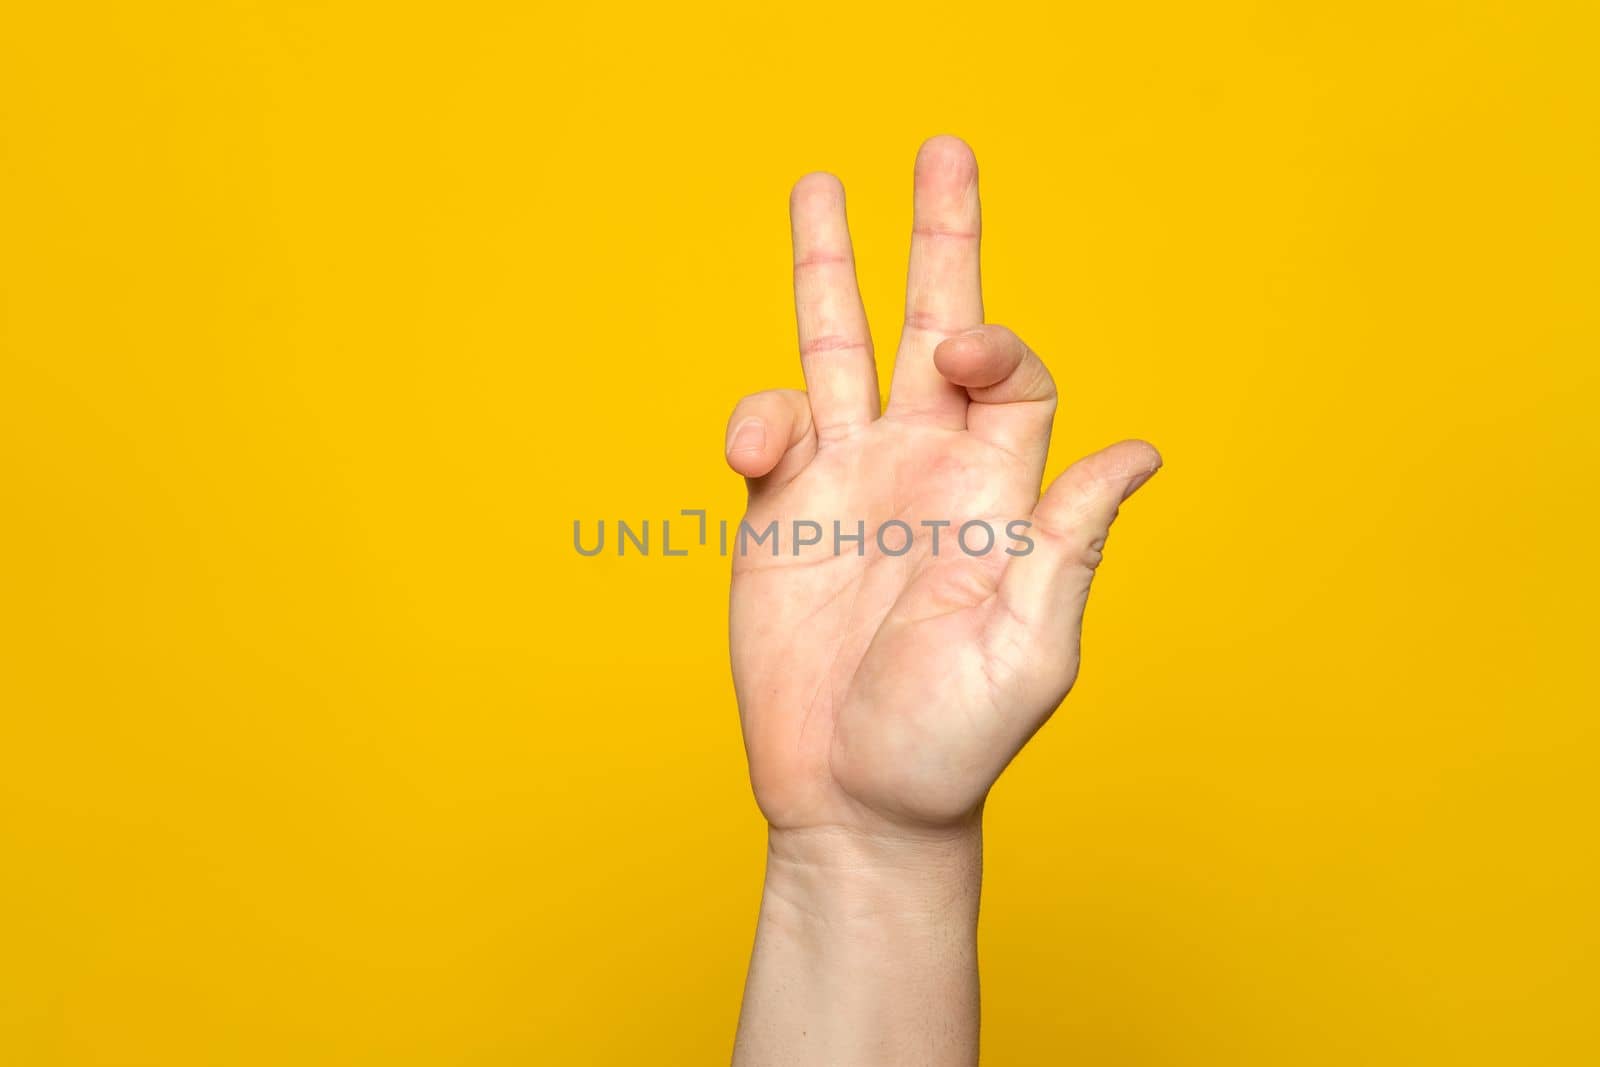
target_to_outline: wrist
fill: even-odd
[[[975,816],[970,822],[939,829],[869,831],[846,827],[769,828],[764,911],[788,916],[795,925],[825,930],[831,937],[869,936],[876,939],[924,928],[976,927],[982,868],[982,825]]]
[[[770,830],[766,882],[734,1061],[738,1063],[775,1062],[898,1065],[976,1064],[977,1056],[978,997],[976,928],[981,870],[981,834],[975,818],[970,825],[934,832],[871,833],[837,827]]]

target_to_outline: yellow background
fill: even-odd
[[[758,895],[763,832],[748,793],[724,653],[725,560],[578,558],[571,520],[660,518],[697,505],[737,518],[743,487],[721,465],[725,414],[740,393],[799,382],[788,288],[787,187],[810,168],[843,176],[879,350],[892,351],[905,260],[912,153],[927,134],[956,131],[975,145],[984,175],[988,317],[1014,327],[1050,360],[1065,393],[1051,469],[1124,435],[1155,440],[1168,467],[1124,512],[1092,604],[1081,685],[991,798],[982,941],[988,1064],[1578,1064],[1597,1062],[1595,413],[1600,346],[1596,27],[1590,4],[1539,3],[772,6],[234,3],[8,4],[0,22],[0,374],[0,1062],[33,1065],[704,1063],[726,1060]]]

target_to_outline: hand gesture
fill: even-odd
[[[841,183],[829,174],[809,174],[796,184],[791,199],[795,298],[806,391],[774,390],[743,398],[730,418],[726,458],[749,482],[747,525],[758,534],[776,521],[780,542],[735,546],[730,615],[732,665],[755,797],[775,830],[831,828],[874,832],[949,826],[972,819],[998,774],[1065,697],[1078,672],[1080,626],[1092,578],[1118,507],[1162,463],[1156,449],[1141,441],[1124,441],[1076,462],[1039,495],[1058,393],[1046,365],[1009,328],[984,323],[979,264],[980,212],[975,158],[960,139],[940,136],[923,144],[915,166],[913,223],[904,319],[888,403],[881,413],[873,349],[857,285]],[[821,542],[797,549],[791,542],[797,519],[820,527]],[[836,553],[834,522],[845,536]]]

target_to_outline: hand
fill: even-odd
[[[840,183],[823,173],[801,179],[791,199],[799,339],[808,392],[773,391],[741,400],[729,422],[728,461],[749,479],[748,526],[791,538],[797,522],[819,524],[825,542],[799,553],[785,540],[777,553],[736,542],[730,613],[733,670],[754,791],[770,828],[766,885],[735,1046],[734,1063],[973,1065],[978,1053],[977,916],[981,877],[980,809],[994,779],[1067,693],[1077,674],[1079,629],[1092,575],[1118,505],[1157,469],[1161,459],[1148,443],[1125,441],[1076,463],[1038,497],[1056,399],[1054,384],[1040,360],[1007,328],[982,325],[976,163],[965,143],[936,137],[918,155],[906,311],[889,404],[881,416],[870,337],[859,297]],[[969,555],[959,539],[964,523],[986,521],[996,544],[975,527]],[[843,535],[865,534],[860,551],[833,538],[835,521]],[[1027,520],[1026,542],[1012,540],[1015,520]]]
[[[1066,695],[1077,675],[1081,621],[1092,577],[1118,506],[1161,465],[1154,447],[1128,440],[1078,461],[1038,496],[1057,399],[1053,380],[1039,358],[1005,326],[984,325],[979,266],[980,216],[975,158],[962,140],[941,136],[923,144],[915,167],[913,227],[905,314],[888,405],[881,415],[871,341],[857,286],[841,184],[826,173],[801,178],[791,197],[798,333],[807,391],[777,390],[745,397],[730,418],[726,458],[750,485],[746,521],[758,533],[776,519],[783,542],[775,558],[766,546],[735,547],[730,622],[733,673],[756,800],[774,829],[890,833],[935,830],[971,823],[999,773]],[[969,557],[957,543],[958,528],[971,519],[985,520],[996,535],[990,552]],[[873,534],[893,518],[908,523],[916,538],[904,555],[885,554]],[[788,539],[797,518],[821,524],[824,542],[794,556]],[[833,551],[833,520],[849,535],[865,524],[864,553]],[[1028,520],[1032,551],[1008,536],[1007,524]],[[904,534],[891,526],[884,541],[897,552]],[[974,527],[968,545],[979,548],[986,536]]]

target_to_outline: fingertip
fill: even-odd
[[[844,188],[842,181],[834,174],[824,171],[815,171],[807,174],[798,179],[791,190],[790,199],[791,210],[798,212],[810,208],[829,207],[843,200]]]
[[[748,478],[760,478],[771,472],[774,464],[759,456],[729,456],[728,461],[730,468],[736,473]]]
[[[729,467],[736,473],[749,478],[760,478],[771,472],[776,463],[759,453],[745,453],[743,454],[729,454],[727,460]]]
[[[734,470],[749,477],[759,477],[769,472],[775,464],[775,459],[768,456],[766,424],[760,417],[750,416],[738,422],[729,435],[725,449],[727,461]]]
[[[1163,466],[1164,459],[1159,450],[1151,443],[1142,439],[1130,439],[1121,444],[1130,450],[1130,455],[1137,455],[1140,464],[1149,474],[1153,474]]]
[[[915,170],[919,174],[944,174],[954,178],[971,180],[977,176],[977,163],[975,154],[970,146],[960,137],[948,134],[941,134],[929,138],[923,142],[918,151]]]
[[[970,331],[945,338],[934,348],[933,361],[936,369],[947,380],[956,385],[973,388],[991,384],[986,375],[991,360],[985,338],[981,331]]]
[[[934,365],[941,375],[952,383],[965,388],[978,390],[994,386],[1006,380],[1021,364],[1027,351],[1004,326],[986,325],[968,330],[945,339],[934,350]]]
[[[1162,455],[1150,442],[1140,439],[1131,439],[1114,445],[1117,465],[1123,470],[1125,480],[1121,493],[1121,499],[1125,500],[1152,478],[1161,468],[1164,462]]]

